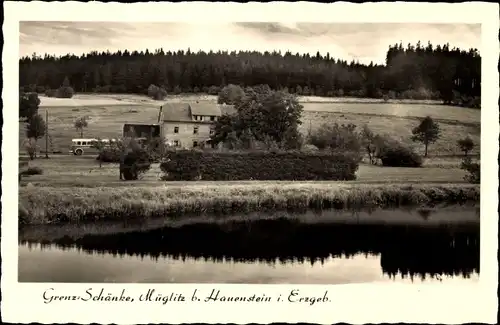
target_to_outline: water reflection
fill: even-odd
[[[192,224],[179,227],[163,227],[155,229],[130,231],[121,233],[54,237],[33,249],[28,241],[23,241],[20,250],[20,281],[33,281],[100,282],[104,281],[143,282],[238,282],[259,283],[348,283],[362,281],[380,281],[384,278],[396,279],[409,278],[476,277],[479,272],[479,223],[436,224],[431,227],[398,224],[306,223],[288,219],[278,219],[247,222],[228,222],[221,224]],[[61,263],[75,263],[94,270],[85,273],[70,268],[63,274],[29,270],[30,264],[36,262],[61,269]],[[228,276],[231,271],[246,275],[240,277]],[[133,271],[141,275],[139,280],[128,274]],[[158,267],[165,270],[164,276],[157,274]],[[92,275],[98,268],[108,271]],[[426,219],[431,214],[426,212]]]

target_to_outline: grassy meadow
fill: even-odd
[[[114,163],[105,163],[100,167],[94,156],[51,155],[49,160],[42,158],[27,162],[30,167],[40,167],[43,171],[43,175],[35,175],[24,178],[21,182],[21,187],[30,183],[35,186],[62,187],[97,187],[104,186],[108,187],[137,186],[162,186],[166,184],[191,184],[199,182],[166,182],[158,180],[162,174],[158,164],[153,164],[151,169],[140,180],[132,182],[124,182],[119,180],[119,165]],[[459,168],[460,159],[449,157],[443,158],[434,158],[426,160],[423,168],[416,168],[394,167],[389,168],[362,163],[357,172],[357,180],[347,183],[370,184],[399,183],[399,184],[420,183],[432,184],[441,183],[465,183],[463,178],[466,173]],[[230,182],[206,182],[200,181],[199,184],[216,183],[232,183]],[[233,183],[256,183],[256,181],[236,181]],[[21,160],[27,161],[28,157],[22,157]]]

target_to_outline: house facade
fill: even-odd
[[[172,146],[180,148],[193,148],[210,145],[210,138],[213,132],[213,128],[216,121],[224,114],[233,114],[235,111],[233,105],[220,105],[213,103],[166,103],[161,108],[161,135],[165,142]]]

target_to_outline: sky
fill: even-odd
[[[153,50],[161,47],[165,50],[185,50],[189,48],[193,51],[204,50],[247,50],[268,51],[279,50],[283,53],[287,51],[314,54],[318,51],[322,54],[330,53],[331,57],[347,60],[357,60],[362,63],[372,62],[379,64],[384,63],[387,50],[389,45],[402,42],[404,46],[409,43],[416,44],[419,40],[425,45],[429,41],[435,45],[449,43],[451,47],[455,46],[467,50],[471,48],[480,49],[481,35],[481,28],[479,24],[470,24],[362,23],[261,23],[255,22],[213,23],[187,23],[169,22],[153,23],[119,22],[20,22],[20,56],[30,55],[35,52],[41,55],[46,53],[60,55],[71,53],[79,55],[95,50]]]

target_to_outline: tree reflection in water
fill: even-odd
[[[165,227],[151,230],[101,235],[86,235],[75,239],[64,237],[47,241],[43,244],[55,245],[63,249],[74,247],[88,253],[137,256],[155,259],[166,257],[183,260],[187,258],[202,259],[206,261],[219,262],[229,261],[246,263],[259,262],[270,264],[302,263],[323,264],[328,257],[352,257],[359,254],[380,255],[383,272],[391,277],[398,275],[412,278],[416,276],[421,278],[448,275],[468,277],[473,273],[479,273],[479,224],[435,225],[431,227],[386,224],[338,223],[304,223],[287,219],[247,222],[231,222],[223,224],[193,224],[175,228]],[[420,211],[421,216],[429,219],[430,211]]]

